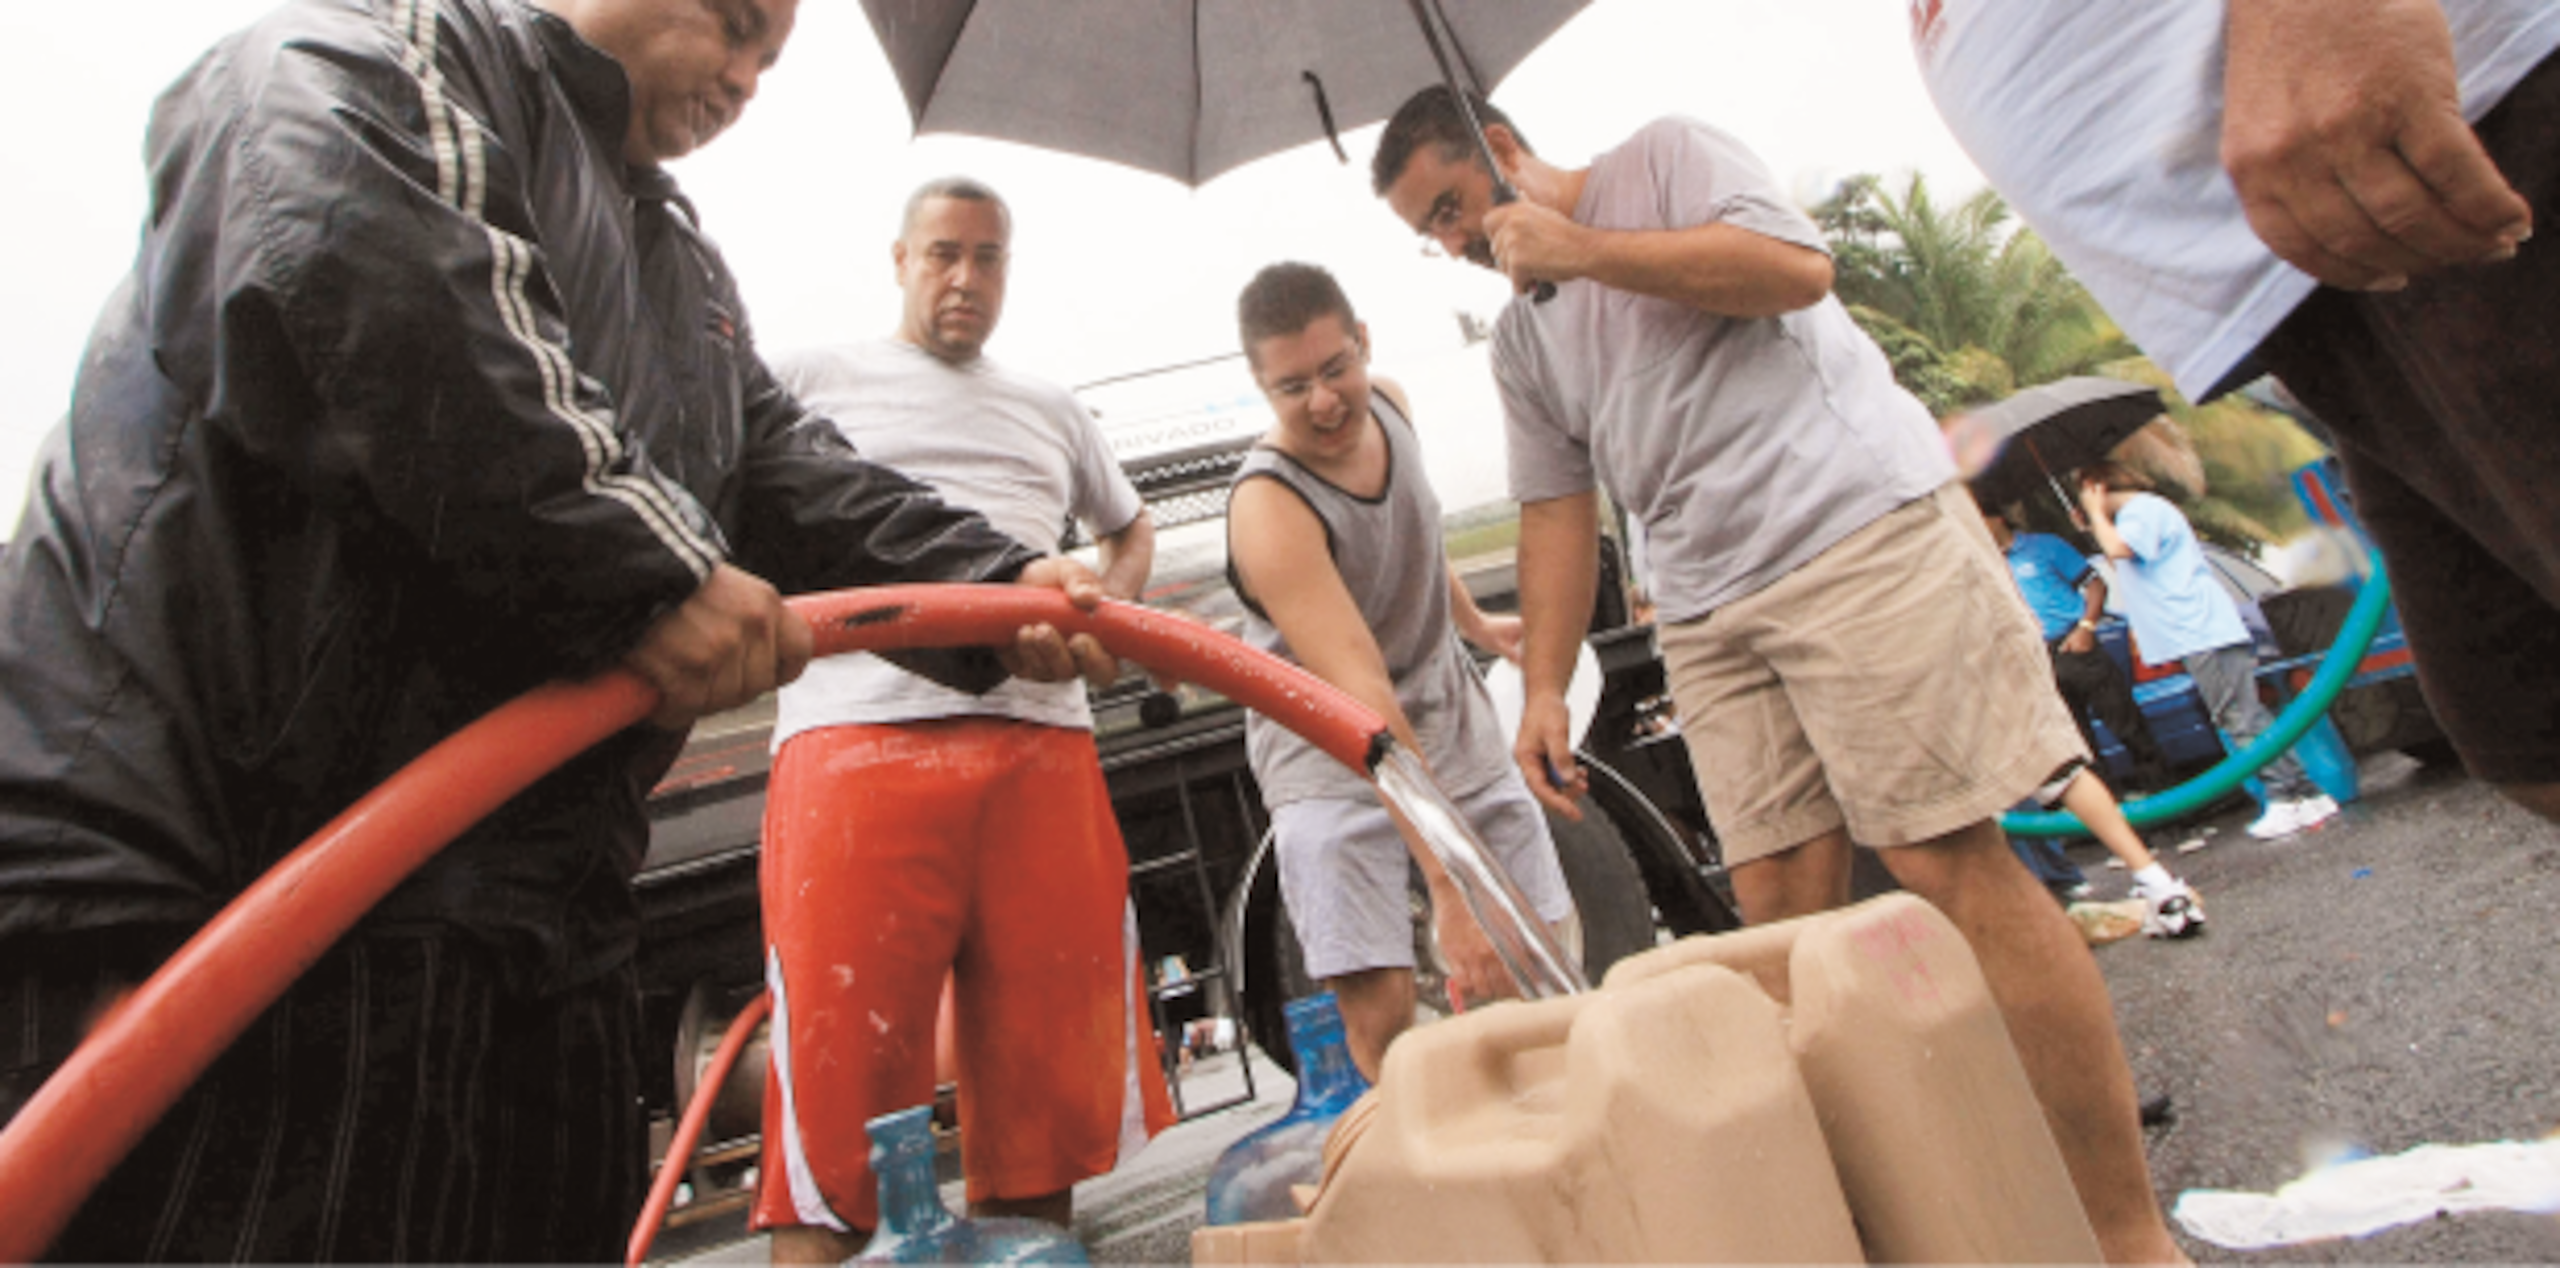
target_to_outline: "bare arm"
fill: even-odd
[[[2083,582],[2082,591],[2085,606],[2083,620],[2094,624],[2103,612],[2109,589],[2106,579],[2093,569],[2088,578]]]
[[[1588,492],[1523,505],[1517,568],[1525,635],[1523,652],[1524,704],[1520,731],[1513,753],[1530,788],[1542,803],[1572,819],[1581,817],[1575,802],[1587,781],[1572,753],[1570,716],[1564,697],[1588,623],[1597,586],[1598,517],[1596,492]]]
[[[1519,617],[1488,614],[1479,607],[1452,564],[1447,572],[1453,623],[1459,633],[1467,642],[1516,663],[1520,660],[1525,625]]]
[[[1326,550],[1323,524],[1300,498],[1273,479],[1251,479],[1238,484],[1229,503],[1230,548],[1240,579],[1286,640],[1290,652],[1304,669],[1350,694],[1377,712],[1406,751],[1420,753],[1419,742],[1396,698],[1392,680],[1374,636]]]
[[[1088,636],[1064,637],[1056,627],[1044,622],[1019,628],[1012,647],[997,649],[997,657],[1009,673],[1034,681],[1061,682],[1080,676],[1096,686],[1107,685],[1116,675],[1118,661]],[[1080,562],[1070,557],[1052,556],[1033,560],[1014,581],[1018,585],[1060,590],[1077,607],[1089,612],[1096,608],[1105,595],[1099,580]]]
[[[1491,211],[1485,222],[1497,260],[1516,283],[1589,279],[1613,288],[1669,300],[1719,315],[1744,318],[1777,316],[1813,305],[1828,295],[1833,279],[1832,263],[1825,253],[1732,225],[1710,224],[1659,231],[1604,230],[1585,226],[1545,206],[1524,200]]]
[[[2107,585],[2103,577],[2093,569],[2081,584],[2080,591],[2084,600],[2084,611],[2077,626],[2064,636],[2060,644],[2061,651],[2077,654],[2089,652],[2096,648],[2095,624],[2104,607]]]
[[[1137,516],[1120,530],[1096,538],[1097,558],[1102,569],[1096,579],[1101,596],[1131,602],[1138,600],[1151,573],[1155,535],[1150,513],[1142,506]],[[1089,633],[1067,636],[1063,643],[1073,672],[1095,690],[1106,689],[1119,678],[1120,660]],[[1048,666],[1037,680],[1061,682],[1064,678],[1049,671],[1055,667],[1055,660],[1044,656],[1025,663]],[[1159,685],[1169,690],[1173,684],[1170,679],[1158,678]]]
[[[2134,559],[2135,552],[2117,531],[2105,486],[2092,482],[2083,482],[2080,491],[2080,499],[2089,530],[2106,556],[2111,559]]]
[[[1155,532],[1150,511],[1142,507],[1136,517],[1119,531],[1097,537],[1097,557],[1101,566],[1099,574],[1104,591],[1109,597],[1134,602],[1139,598],[1151,573],[1155,544]]]
[[[2451,35],[2439,0],[2373,0],[2355,7],[2350,21],[2331,0],[2231,0],[2227,9],[2222,155],[2257,235],[2279,256],[2332,286],[2395,291],[2410,279],[2449,265],[2504,260],[2531,231],[2531,209],[2503,177],[2462,115]]]

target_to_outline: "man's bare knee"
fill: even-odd
[[[1942,910],[1970,931],[1973,926],[1965,913],[2013,910],[2012,905],[2033,900],[2053,909],[2048,893],[2017,858],[1996,820],[1986,819],[1931,840],[1879,851],[1898,884]]]
[[[1734,865],[1728,873],[1746,924],[1765,924],[1845,906],[1850,892],[1850,844],[1845,831],[1835,829],[1779,852]]]

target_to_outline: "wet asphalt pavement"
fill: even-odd
[[[2148,1132],[2152,1176],[2165,1206],[2191,1187],[2270,1191],[2342,1147],[2389,1155],[2420,1145],[2537,1139],[2560,1127],[2560,996],[2550,983],[2560,955],[2552,924],[2560,912],[2560,833],[2470,780],[2389,754],[2366,760],[2366,795],[2330,825],[2283,842],[2249,841],[2238,814],[2223,816],[2207,850],[2166,858],[2202,894],[2211,922],[2205,937],[2174,943],[2135,939],[2097,949],[2141,1094],[2170,1094],[2175,1120]],[[2243,1253],[2185,1239],[2196,1258],[2398,1262],[2560,1261],[2560,1223],[2543,1216],[2487,1214],[2409,1225],[2364,1239]],[[2073,850],[2108,898],[2123,891],[2123,873],[2097,870],[2094,846]],[[2155,850],[2192,833],[2155,832]]]
[[[2240,810],[2151,832],[2154,847],[2203,897],[2211,924],[2205,936],[2173,943],[2134,938],[2097,949],[2141,1094],[2170,1096],[2173,1119],[2146,1132],[2154,1183],[2166,1210],[2189,1188],[2271,1191],[2342,1148],[2388,1155],[2420,1145],[2539,1139],[2560,1124],[2560,991],[2547,983],[2560,954],[2551,930],[2560,910],[2560,834],[2464,777],[2386,753],[2365,762],[2365,796],[2329,825],[2284,842],[2250,841]],[[1120,1172],[1078,1187],[1078,1232],[1098,1263],[1185,1263],[1208,1169],[1226,1144],[1286,1109],[1291,1085],[1274,1068],[1260,1065],[1254,1102],[1180,1125]],[[2356,1239],[2241,1253],[2179,1235],[2198,1261],[2560,1262],[2560,1219],[2493,1213],[2435,1220]],[[2123,896],[2128,880],[2085,842],[2071,849],[2106,900]],[[1239,1077],[1229,1056],[1199,1070],[1195,1102],[1219,1095]],[[716,1259],[762,1261],[761,1245],[747,1241],[714,1252]],[[2210,827],[2203,850],[2173,852]]]

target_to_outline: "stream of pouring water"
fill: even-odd
[[[1522,999],[1540,999],[1584,992],[1590,988],[1574,959],[1565,953],[1524,897],[1415,757],[1390,744],[1372,772],[1376,787],[1387,804],[1412,824],[1457,888],[1463,900],[1513,980]]]

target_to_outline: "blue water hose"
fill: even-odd
[[[2253,742],[2200,775],[2176,787],[2121,807],[2127,819],[2138,828],[2189,814],[2225,796],[2299,740],[2316,723],[2355,674],[2390,609],[2389,580],[2378,552],[2371,558],[2370,573],[2319,668],[2305,688]],[[2013,836],[2074,837],[2090,835],[2078,818],[2065,810],[2038,813],[2014,812],[2001,816],[2001,826]]]

